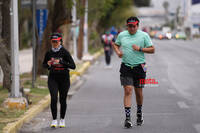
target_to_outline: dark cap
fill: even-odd
[[[52,33],[50,38],[51,40],[55,40],[58,41],[62,39],[62,35],[59,33]]]
[[[130,17],[127,19],[127,25],[130,24],[135,25],[139,24],[139,19],[136,17],[132,17],[134,16]]]

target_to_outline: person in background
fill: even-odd
[[[68,91],[70,87],[70,82],[69,69],[75,69],[76,67],[75,63],[70,54],[62,45],[62,37],[60,33],[53,33],[50,38],[51,40],[51,46],[52,46],[51,50],[46,52],[45,57],[43,63],[43,67],[48,69],[49,70],[48,81],[48,86],[51,98],[51,103],[50,108],[51,106],[51,111],[53,119],[51,123],[51,127],[55,129],[58,125],[57,116],[57,106],[58,94],[59,92],[60,110],[60,116],[59,127],[65,127],[65,116],[67,108],[67,97]]]
[[[111,68],[111,64],[110,66],[111,60],[112,48],[112,44],[114,37],[108,30],[106,33],[102,35],[102,41],[104,48],[105,57],[106,65],[107,68]]]

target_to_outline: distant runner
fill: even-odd
[[[112,42],[114,38],[115,37],[111,34],[110,33],[108,30],[105,35],[104,33],[102,36],[102,40],[104,48],[105,57],[106,65],[107,68],[111,68],[111,64],[110,66],[111,61],[112,47]]]

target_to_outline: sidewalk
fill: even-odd
[[[31,72],[32,71],[33,57],[32,58],[33,54],[31,53],[33,53],[32,48],[28,48],[30,49],[27,49],[19,51],[19,70],[20,74],[25,73]]]
[[[19,51],[19,70],[20,74],[24,73],[28,73],[31,72],[32,68],[32,48],[28,48],[30,49],[27,49]],[[3,73],[0,69],[0,83],[4,82],[3,81]]]

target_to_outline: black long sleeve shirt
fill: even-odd
[[[48,69],[50,71],[49,74],[50,75],[68,75],[69,77],[69,69],[75,69],[76,67],[76,66],[73,59],[72,58],[69,52],[63,47],[59,50],[60,51],[55,52],[51,50],[47,52],[46,51],[45,57],[43,63],[43,67]],[[52,65],[50,66],[46,63],[52,59],[52,58],[61,60],[58,62],[60,63],[52,63]]]

